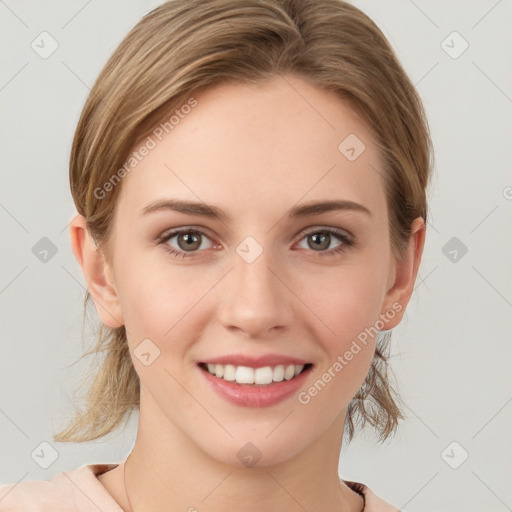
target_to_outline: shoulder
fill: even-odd
[[[0,512],[61,512],[72,510],[79,512],[85,512],[101,510],[107,512],[121,512],[123,511],[98,480],[96,476],[115,467],[117,463],[111,464],[95,464],[83,465],[76,469],[58,473],[49,481],[39,480],[21,481],[17,483],[0,485]]]
[[[357,482],[342,480],[346,485],[356,492],[360,494],[364,497],[365,505],[363,512],[400,512],[400,510],[385,501],[373,493],[373,491],[369,487],[364,484]]]

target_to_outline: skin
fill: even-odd
[[[154,511],[187,510],[191,507],[215,512],[231,508],[234,502],[240,511],[362,510],[362,498],[339,480],[338,465],[347,405],[366,377],[377,341],[370,337],[367,344],[306,406],[298,402],[296,394],[275,406],[257,409],[233,405],[211,391],[197,366],[198,361],[231,353],[256,355],[274,353],[300,357],[315,364],[303,390],[307,390],[348,349],[356,336],[399,303],[402,307],[383,328],[393,329],[401,320],[412,293],[424,245],[425,225],[422,218],[415,219],[407,252],[399,262],[392,257],[381,160],[367,127],[341,98],[290,74],[256,85],[220,84],[195,96],[199,104],[122,181],[112,235],[112,261],[104,261],[86,230],[84,217],[77,215],[70,228],[72,246],[102,321],[110,327],[126,326],[133,363],[141,381],[139,429],[126,469],[126,482],[133,509]],[[199,201],[224,209],[230,220],[222,221],[168,210],[143,216],[140,210],[151,202],[166,198]],[[181,227],[193,227],[205,233],[196,246],[194,259],[174,258],[154,241],[161,235]],[[290,208],[317,200],[347,199],[365,206],[372,215],[353,210],[333,211],[297,219],[286,218]],[[98,478],[124,510],[130,510],[124,491],[122,464]],[[326,228],[342,229],[356,239],[358,245],[333,253],[343,242],[333,235],[319,249],[310,235]],[[355,134],[367,147],[352,163],[337,148],[349,134]],[[132,352],[147,337],[160,349],[160,356],[146,367]],[[252,236],[264,250],[254,262],[248,264],[235,250],[247,236]],[[244,467],[236,453],[250,440],[262,454],[255,467]],[[165,243],[186,253],[187,243],[176,236]]]

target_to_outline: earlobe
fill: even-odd
[[[394,310],[393,318],[386,325],[386,330],[391,329],[400,323],[402,319],[415,286],[415,283],[423,252],[425,239],[426,226],[423,218],[419,217],[412,222],[411,234],[406,252],[401,260],[394,263],[395,269],[395,273],[394,282],[386,294],[382,314]]]
[[[114,281],[111,275],[110,269],[87,229],[85,218],[79,213],[72,221],[70,225],[70,235],[72,250],[76,259],[82,270],[87,286],[88,290],[92,297],[101,320],[106,326],[114,328],[124,325],[119,299]]]

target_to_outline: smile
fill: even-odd
[[[261,408],[275,405],[296,395],[305,384],[313,369],[313,364],[291,364],[271,366],[239,366],[231,364],[209,363],[199,363],[197,367],[199,371],[204,378],[208,388],[212,390],[216,395],[236,406]]]
[[[284,381],[290,381],[312,366],[311,364],[301,365],[285,365],[267,366],[255,368],[244,366],[237,366],[230,364],[212,364],[200,363],[199,366],[210,374],[225,381],[254,386],[267,386]]]

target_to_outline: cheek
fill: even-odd
[[[147,325],[152,325],[162,317],[161,312],[166,311],[169,316],[168,321],[172,320],[173,310],[183,303],[183,291],[187,292],[187,287],[182,283],[183,279],[177,271],[174,275],[169,275],[169,271],[162,264],[163,257],[159,254],[159,248],[153,248],[150,255],[143,251],[135,249],[127,253],[118,261],[119,297],[126,323],[128,328],[130,322],[136,322]]]
[[[374,354],[378,330],[381,326],[378,322],[387,280],[386,266],[373,257],[349,266],[341,267],[332,273],[332,278],[320,285],[317,279],[315,288],[312,282],[306,283],[305,289],[316,291],[310,293],[306,303],[314,305],[314,313],[321,320],[319,329],[316,334],[317,338],[322,341],[327,357],[319,371],[320,379],[329,386],[330,392],[324,394],[324,399],[319,402],[335,399],[339,403],[347,403],[359,389],[369,369]],[[322,388],[323,383],[319,383],[317,387]]]
[[[369,327],[374,325],[379,316],[385,291],[385,285],[387,277],[383,265],[366,260],[355,265],[348,265],[337,269],[324,279],[310,278],[303,281],[303,294],[308,297],[306,302],[317,315],[323,324],[330,328],[325,331],[330,333],[335,345],[345,344]]]
[[[337,382],[343,380],[343,393],[350,397],[356,392],[365,376],[372,360],[376,342],[376,331],[373,327],[379,312],[379,304],[373,287],[355,286],[335,291],[331,291],[330,300],[326,301],[327,305],[326,317],[330,328],[333,333],[329,336],[326,348],[329,358],[327,368],[330,374],[343,375]]]
[[[324,288],[325,295],[322,299],[319,295],[317,304],[324,304],[319,314],[329,329],[322,328],[317,334],[317,338],[322,343],[326,356],[319,364],[315,377],[298,396],[298,402],[312,411],[311,418],[323,417],[326,424],[330,423],[349,403],[363,383],[373,360],[378,332],[372,329],[379,312],[379,303],[373,286],[363,286],[362,281],[351,286],[348,278],[343,286]],[[326,296],[330,297],[328,301],[324,300]],[[313,421],[310,428],[314,428]]]
[[[119,289],[119,296],[130,343],[134,349],[144,338],[149,338],[163,351],[168,350],[179,351],[186,348],[187,340],[194,339],[196,333],[202,328],[201,319],[206,317],[201,312],[204,308],[203,300],[218,280],[196,269],[183,267],[166,265],[164,257],[143,259],[142,255],[133,254],[130,258],[126,258],[119,267],[120,271],[119,275],[122,285]]]

